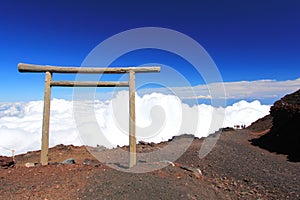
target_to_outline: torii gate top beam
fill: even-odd
[[[19,72],[34,72],[38,73],[41,72],[62,73],[68,73],[95,74],[105,74],[103,73],[112,74],[117,74],[128,73],[131,71],[138,73],[143,72],[141,73],[150,72],[160,72],[160,67],[156,66],[138,67],[129,67],[123,68],[125,67],[117,68],[104,68],[92,67],[94,68],[88,67],[72,67],[56,66],[40,65],[28,64],[20,63],[19,62],[18,67]]]

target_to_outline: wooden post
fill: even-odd
[[[49,138],[49,130],[50,112],[50,103],[51,93],[51,89],[52,73],[48,71],[46,73],[45,82],[44,101],[43,121],[42,130],[42,136],[41,155],[41,164],[44,165],[48,165],[48,156]]]
[[[15,150],[13,149],[11,150],[13,162],[15,162],[15,156],[14,153],[15,155]]]
[[[129,167],[134,167],[132,166],[136,165],[136,138],[135,115],[135,72],[131,70],[130,72],[129,70],[129,135],[129,148],[130,154],[129,163]]]

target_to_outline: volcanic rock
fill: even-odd
[[[0,157],[0,167],[6,169],[9,167],[13,167],[15,163],[11,157],[1,156]]]
[[[273,122],[273,117],[269,114],[264,117],[259,119],[251,124],[247,129],[252,131],[255,132],[262,132],[266,130],[270,130],[272,128]]]
[[[70,158],[65,160],[61,163],[64,164],[75,164],[75,160],[72,158]]]
[[[288,159],[291,161],[300,161],[300,151],[299,147],[300,141],[300,89],[294,93],[287,95],[275,103],[271,108],[270,114],[273,119],[272,122],[272,126],[269,132],[257,139],[252,139],[252,144],[276,153],[284,154],[288,155]]]

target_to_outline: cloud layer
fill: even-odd
[[[241,101],[225,108],[215,108],[209,105],[204,104],[192,106],[182,103],[178,97],[159,93],[153,93],[142,96],[136,96],[137,139],[150,142],[158,142],[172,138],[172,136],[186,133],[193,134],[198,137],[205,137],[222,127],[233,126],[239,124],[243,124],[248,125],[255,120],[268,114],[270,107],[269,105],[261,105],[259,101],[255,101],[251,102]],[[81,106],[82,110],[89,110],[84,107],[85,104],[92,108],[92,113],[84,122],[93,121],[94,117],[96,124],[92,125],[81,123],[80,118],[73,116],[78,115],[78,111],[72,101],[57,99],[51,100],[50,135],[50,146],[54,146],[61,143],[79,145],[83,144],[92,145],[98,144],[110,147],[128,144],[128,94],[125,90],[118,93],[114,99],[107,101],[81,102]],[[14,149],[17,154],[24,153],[30,150],[36,150],[40,149],[41,143],[41,136],[43,101],[33,101],[25,103],[0,103],[0,155],[10,155],[10,150]],[[100,139],[104,137],[106,142]]]
[[[232,82],[228,82],[212,83],[203,85],[199,85],[191,87],[182,87],[168,88],[155,88],[156,91],[166,94],[170,94],[170,90],[182,99],[208,99],[213,98],[236,99],[260,99],[271,98],[278,99],[284,95],[290,93],[294,92],[300,88],[300,78],[294,80],[287,80],[283,81],[269,80],[243,81]],[[211,96],[211,91],[218,91],[218,88],[225,88],[225,93],[220,92],[220,96]],[[139,90],[140,94],[152,92],[152,89],[145,89],[140,91]]]

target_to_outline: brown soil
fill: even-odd
[[[109,163],[105,164],[99,162],[83,147],[68,146],[60,145],[49,150],[50,164],[46,166],[23,167],[26,162],[38,162],[40,154],[38,151],[16,156],[16,165],[0,170],[0,199],[299,199],[300,189],[299,183],[300,171],[300,162],[288,162],[286,156],[275,154],[251,145],[249,140],[257,137],[248,130],[224,131],[214,149],[203,159],[199,160],[198,153],[203,140],[195,139],[190,147],[174,164],[158,170],[146,173],[129,173],[116,170],[111,168]],[[163,147],[167,142],[159,144],[140,143],[137,148],[139,152],[145,152]],[[159,163],[150,163],[146,161],[138,160],[137,166],[147,167],[161,164]],[[76,164],[65,165],[56,163],[68,158],[75,158]],[[94,152],[108,152],[104,155],[114,156],[113,152],[121,148],[111,150],[93,149]],[[176,140],[184,142],[184,136]],[[202,172],[201,176],[198,169]]]

